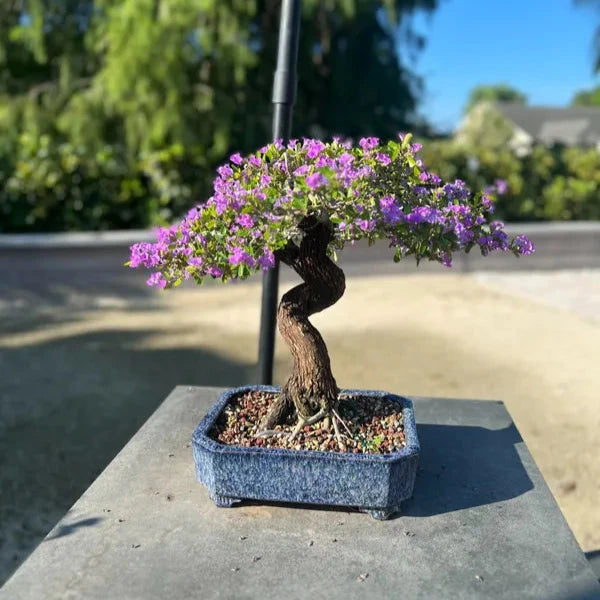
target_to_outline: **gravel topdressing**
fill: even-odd
[[[401,450],[405,445],[402,410],[398,403],[384,398],[377,398],[361,395],[351,396],[341,393],[337,412],[347,427],[338,422],[339,430],[343,437],[343,448],[337,443],[332,423],[328,428],[324,428],[322,421],[304,427],[291,442],[288,438],[294,427],[294,423],[276,426],[275,431],[283,432],[287,435],[254,438],[258,430],[258,426],[277,397],[273,392],[251,391],[232,398],[220,415],[209,433],[210,437],[224,444],[247,447],[280,448],[319,451],[348,452],[359,454],[386,454]]]

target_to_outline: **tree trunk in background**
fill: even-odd
[[[310,322],[308,317],[332,305],[343,295],[345,288],[345,278],[343,272],[327,255],[327,248],[332,236],[331,224],[319,221],[314,217],[308,217],[299,225],[304,234],[300,247],[290,243],[287,248],[278,253],[278,258],[297,272],[304,282],[283,295],[278,311],[278,325],[280,333],[290,348],[294,361],[292,374],[282,389],[281,395],[265,419],[262,427],[269,429],[285,420],[294,407],[299,418],[310,418],[322,409],[330,410],[337,401],[338,387],[331,371],[330,361],[326,346],[319,332]]]

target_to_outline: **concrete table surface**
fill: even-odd
[[[192,431],[219,394],[217,388],[177,387],[1,590],[0,599],[147,599],[346,598],[507,598],[556,600],[600,598],[600,587],[502,402],[414,398],[421,448],[421,461],[413,499],[404,504],[402,516],[383,523],[349,509],[317,509],[304,506],[248,503],[229,509],[216,509],[203,486],[195,482],[190,443]]]

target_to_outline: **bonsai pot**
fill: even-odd
[[[401,502],[412,496],[418,461],[419,447],[412,403],[409,399],[380,391],[340,390],[344,394],[384,398],[398,403],[402,410],[404,426],[405,445],[401,450],[386,454],[358,454],[338,452],[295,450],[225,445],[208,436],[228,401],[238,395],[252,390],[279,393],[279,388],[271,386],[246,386],[226,390],[196,428],[192,440],[197,479],[206,486],[213,501],[218,507],[229,507],[244,499],[356,507],[377,519],[385,519],[400,510]]]

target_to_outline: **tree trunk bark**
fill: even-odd
[[[278,258],[297,272],[305,282],[288,291],[282,298],[278,311],[278,325],[280,333],[290,348],[294,361],[293,371],[283,388],[280,396],[265,419],[263,429],[270,429],[287,419],[295,407],[299,419],[308,419],[323,409],[329,413],[337,401],[338,387],[331,371],[330,360],[323,338],[309,320],[309,316],[332,305],[343,295],[345,288],[345,278],[343,272],[327,255],[327,248],[332,236],[331,225],[307,216],[300,225],[304,235],[299,246],[291,243],[283,250],[278,253]]]

